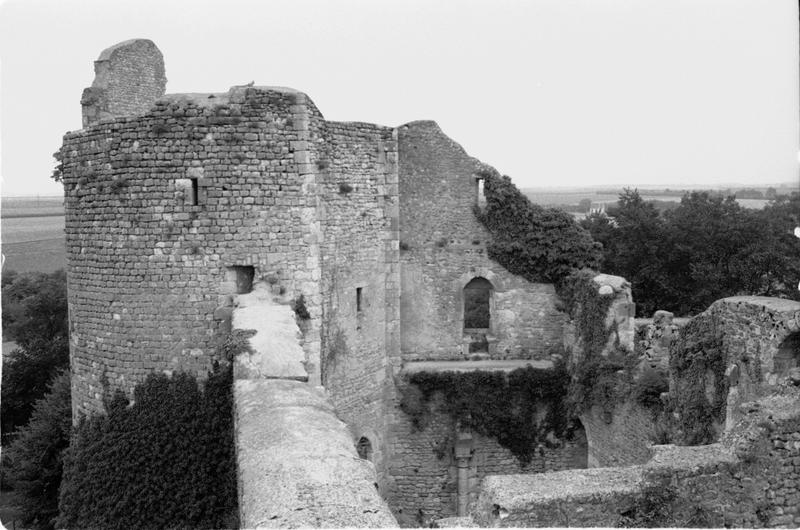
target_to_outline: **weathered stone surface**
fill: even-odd
[[[279,380],[236,380],[234,388],[236,415],[237,465],[239,475],[240,525],[244,528],[288,528],[397,527],[396,522],[376,489],[374,464],[358,457],[346,426],[335,415],[322,390],[295,381]]]
[[[300,344],[301,334],[296,322],[294,313],[288,305],[275,303],[272,293],[267,283],[258,283],[251,293],[238,295],[236,299],[237,305],[233,311],[233,329],[256,331],[248,340],[251,351],[239,354],[234,361],[235,377],[243,379],[272,378],[307,380],[308,375],[304,367],[305,361],[305,353]]]
[[[482,483],[480,495],[471,515],[480,526],[501,527],[543,527],[598,526],[613,527],[620,519],[619,507],[631,505],[640,490],[643,477],[641,467],[603,468],[565,471],[532,475],[488,476]]]
[[[104,50],[95,63],[95,78],[91,87],[85,90],[81,100],[83,108],[83,125],[87,126],[101,120],[118,117],[144,114],[160,96],[164,94],[166,83],[163,56],[152,41],[144,39],[132,39],[115,45]]]
[[[539,369],[553,369],[553,362],[548,360],[489,360],[485,361],[421,361],[404,363],[401,373],[434,372],[455,371],[453,372],[486,371],[509,372],[520,368],[524,368],[528,366]]]

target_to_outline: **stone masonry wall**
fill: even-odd
[[[147,112],[155,101],[165,94],[166,81],[163,57],[161,53],[152,41],[144,39],[133,39],[115,45],[104,50],[95,63],[96,76],[91,87],[85,89],[81,101],[84,127],[105,119],[116,117],[141,115]]]
[[[491,302],[491,330],[489,336],[489,352],[492,358],[545,358],[550,347],[560,344],[565,316],[556,309],[556,295],[552,285],[530,283],[510,273],[486,256],[486,247],[490,234],[472,212],[478,203],[477,171],[484,165],[467,155],[461,147],[445,135],[433,121],[409,123],[398,128],[400,195],[400,229],[402,293],[401,302],[401,349],[404,360],[451,360],[464,358],[466,348],[463,329],[463,287],[475,277],[484,277],[492,283],[494,292]]]
[[[288,89],[236,88],[225,94],[174,95],[161,98],[145,116],[110,119],[65,136],[60,153],[65,191],[73,408],[80,413],[100,411],[102,394],[113,388],[129,389],[152,371],[183,370],[203,378],[216,355],[216,346],[229,330],[231,297],[236,288],[229,266],[253,266],[256,280],[264,280],[287,301],[304,293],[312,316],[304,344],[313,381],[320,351],[319,324],[321,315],[318,210],[314,193],[316,169],[296,162],[307,157],[303,137],[308,126],[306,96]]]
[[[389,414],[388,435],[394,441],[390,473],[394,488],[394,495],[389,499],[389,503],[402,526],[426,525],[434,519],[452,516],[457,513],[457,470],[454,448],[456,434],[454,421],[442,408],[441,393],[433,395],[431,421],[422,429],[416,429],[408,416],[399,409],[399,399]],[[559,446],[554,448],[542,446],[528,465],[522,466],[514,455],[495,440],[472,432],[472,450],[469,471],[469,484],[470,498],[473,502],[477,497],[480,484],[484,477],[491,474],[530,474],[551,471],[586,467],[587,446],[584,432],[578,429],[572,439],[559,441]],[[397,382],[400,393],[407,383],[401,377]]]
[[[709,527],[796,528],[800,522],[800,433],[800,390],[786,387],[781,394],[762,399],[749,415],[723,438],[721,443],[695,447],[655,446],[653,458],[644,465],[624,467],[577,470],[522,476],[491,476],[484,479],[479,499],[472,513],[473,520],[483,527],[615,526],[632,523],[628,518],[657,508],[667,518],[655,524],[676,527]]]
[[[349,425],[355,441],[365,437],[370,442],[382,492],[386,490],[386,443],[384,435],[384,396],[388,372],[388,355],[399,326],[399,295],[397,209],[397,143],[391,128],[363,123],[322,122],[312,118],[313,137],[320,135],[325,142],[314,141],[313,162],[320,171],[319,189],[324,239],[322,247],[322,281],[324,328],[322,356],[323,383],[330,394],[339,415]]]
[[[725,427],[730,428],[741,416],[740,406],[767,393],[787,378],[790,366],[800,367],[800,317],[800,302],[766,297],[742,296],[718,300],[695,319],[705,319],[722,340],[722,350],[724,357],[728,388]],[[713,374],[709,373],[706,378],[706,391],[709,402],[713,401],[716,392],[723,391],[715,386]],[[685,382],[672,380],[670,384],[670,389],[680,389]],[[779,359],[779,352],[789,359]]]

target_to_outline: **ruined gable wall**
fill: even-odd
[[[398,128],[400,192],[400,224],[402,293],[401,302],[401,348],[404,360],[463,359],[463,286],[475,276],[488,277],[495,289],[492,312],[492,333],[495,337],[493,358],[544,358],[549,348],[560,343],[564,316],[555,307],[556,297],[553,285],[533,284],[509,272],[486,256],[486,247],[491,235],[473,213],[478,194],[477,172],[483,165],[465,153],[463,149],[444,134],[434,122],[414,122]]]
[[[115,45],[104,50],[95,63],[95,78],[91,87],[85,89],[81,100],[84,128],[100,120],[116,117],[141,115],[148,111],[155,100],[164,95],[166,84],[163,56],[152,41],[144,39],[133,39]]]
[[[397,148],[392,129],[367,123],[323,122],[313,115],[311,125],[313,145],[311,162],[319,171],[318,189],[324,238],[321,249],[322,256],[323,330],[322,366],[323,382],[340,416],[349,426],[355,442],[365,436],[371,444],[382,491],[385,487],[386,450],[383,397],[387,383],[388,360],[399,324],[398,305],[399,293],[397,223]],[[360,310],[357,306],[357,289],[360,289]]]
[[[74,411],[100,412],[104,385],[129,390],[153,371],[182,370],[204,378],[226,329],[226,311],[235,289],[225,268],[238,264],[255,267],[255,280],[266,280],[288,300],[304,292],[312,318],[311,329],[319,329],[320,312],[318,246],[313,240],[317,207],[312,190],[315,172],[295,162],[304,146],[298,143],[307,124],[301,104],[305,96],[294,91],[244,88],[225,94],[164,97],[143,117],[114,119],[65,136],[61,151],[66,207],[66,229]],[[312,363],[319,352],[319,331],[306,335],[304,348]],[[198,178],[198,205],[191,205],[191,187],[186,187],[189,178]]]

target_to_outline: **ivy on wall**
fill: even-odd
[[[56,528],[236,528],[237,494],[233,427],[232,370],[227,367],[211,373],[202,389],[194,378],[184,373],[170,378],[162,374],[152,374],[134,389],[135,402],[131,405],[120,391],[107,404],[107,414],[84,419],[74,432],[64,458],[64,468]]]
[[[485,209],[476,209],[477,218],[491,231],[492,239],[487,248],[488,255],[512,273],[519,275],[532,282],[542,282],[557,283],[573,271],[585,268],[599,268],[601,257],[601,245],[592,240],[591,235],[577,224],[570,214],[559,209],[542,207],[534,204],[513,184],[508,176],[502,176],[495,171],[486,170],[480,175],[484,180]]]
[[[554,370],[536,369],[532,367],[519,368],[508,373],[482,371],[462,372],[418,372],[408,376],[408,385],[403,387],[400,408],[411,417],[415,428],[425,429],[429,422],[433,397],[437,392],[442,394],[444,411],[461,427],[470,429],[484,436],[493,438],[517,457],[521,464],[529,464],[537,448],[543,445],[552,446],[552,436],[562,439],[571,435],[572,426],[564,407],[569,377],[562,363],[557,363]]]
[[[592,280],[598,273],[592,270],[586,269],[569,274],[559,283],[558,290],[570,316],[574,320],[576,329],[582,344],[581,355],[570,360],[572,378],[570,384],[568,401],[573,413],[578,415],[588,410],[594,405],[599,405],[606,411],[611,412],[616,404],[629,398],[633,389],[633,371],[637,359],[635,353],[627,351],[616,342],[615,347],[603,355],[612,334],[616,334],[616,321],[611,327],[606,327],[606,316],[614,300],[613,296],[604,296],[599,294],[599,286]]]
[[[678,443],[688,445],[695,445],[712,443],[716,436],[714,425],[724,421],[728,386],[725,376],[725,361],[721,336],[711,319],[700,316],[691,320],[681,329],[677,338],[670,347],[670,373],[679,386],[671,396],[671,408],[679,413],[678,425],[679,429]],[[706,394],[706,380],[708,375],[713,376],[714,396],[711,401]]]

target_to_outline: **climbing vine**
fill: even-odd
[[[576,223],[570,214],[559,209],[542,207],[534,204],[513,184],[508,176],[502,176],[495,171],[486,170],[479,175],[484,179],[485,208],[475,210],[477,217],[488,229],[492,236],[487,248],[488,255],[511,272],[534,282],[557,283],[574,270],[599,267],[601,256],[600,245],[592,240],[590,234]]]
[[[560,439],[571,436],[572,427],[564,406],[569,377],[562,363],[557,363],[555,370],[536,369],[530,366],[512,371],[507,374],[487,371],[457,372],[419,372],[407,376],[409,385],[404,385],[400,408],[410,416],[416,429],[426,429],[431,413],[431,402],[435,393],[442,393],[444,411],[462,427],[471,429],[484,436],[491,437],[517,457],[521,464],[529,464],[538,447],[552,445],[553,436]]]
[[[568,402],[573,414],[579,415],[594,405],[599,405],[606,411],[611,412],[616,404],[628,399],[633,389],[633,371],[637,355],[621,347],[618,340],[610,351],[603,354],[611,336],[617,332],[615,321],[610,327],[606,327],[606,316],[615,297],[599,294],[599,285],[592,279],[598,274],[594,271],[586,269],[568,274],[558,285],[558,291],[570,316],[573,320],[582,345],[582,356],[571,359],[570,365],[572,376],[569,389]]]
[[[724,421],[726,399],[728,387],[725,377],[725,362],[720,333],[710,318],[695,317],[680,332],[677,339],[670,348],[670,371],[674,379],[679,382],[679,386],[670,398],[673,410],[680,411],[678,423],[680,431],[679,441],[683,444],[692,445],[712,443],[716,435],[714,425]],[[713,377],[714,395],[710,401],[706,393],[706,385],[707,373]]]

